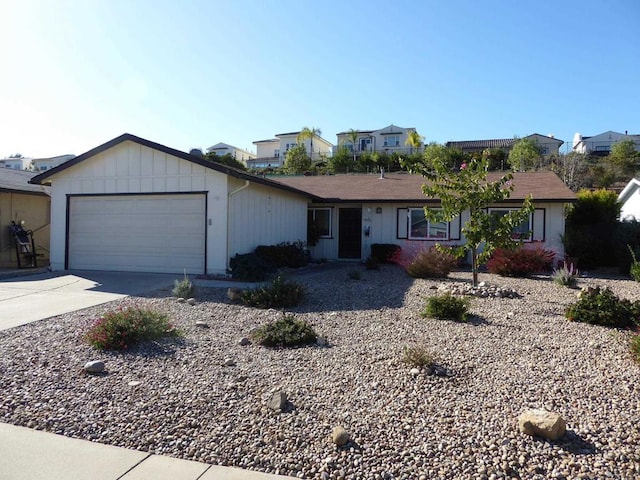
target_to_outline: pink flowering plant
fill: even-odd
[[[168,337],[177,337],[183,334],[176,329],[165,314],[146,309],[135,307],[127,307],[109,311],[94,322],[84,337],[89,344],[100,350],[125,350],[137,343]]]

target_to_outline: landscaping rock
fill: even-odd
[[[410,374],[413,376],[418,376],[420,373],[420,369],[416,368],[412,368],[410,371]]]
[[[99,373],[104,371],[105,369],[105,363],[102,361],[89,361],[84,365],[83,370],[88,373]]]
[[[347,444],[350,440],[350,436],[348,432],[341,426],[335,426],[332,431],[332,437],[331,435],[332,442],[338,446],[343,446]]]
[[[180,297],[175,300],[179,303],[184,303],[187,301],[184,298]]]
[[[133,387],[138,386],[142,383],[139,381],[133,380],[128,382],[128,385]]]
[[[320,347],[326,347],[328,343],[327,344],[327,340],[323,337],[317,337],[316,341],[316,345]]]
[[[196,305],[196,303],[197,303],[195,298],[190,298],[185,301],[190,305]]]
[[[529,435],[542,437],[553,441],[557,440],[564,436],[566,429],[566,423],[559,414],[541,409],[531,409],[521,414],[518,418],[519,428],[522,433]]]
[[[234,302],[239,301],[240,301],[243,290],[239,288],[235,287],[229,287],[227,291],[227,295],[230,300]]]
[[[228,367],[235,366],[236,364],[235,360],[234,360],[230,358],[226,358],[223,364]]]
[[[251,344],[250,338],[244,337],[239,340],[239,345],[242,346],[247,346]]]
[[[203,328],[209,328],[209,324],[207,322],[201,321],[196,321],[195,325],[198,327]]]
[[[288,400],[286,393],[281,391],[278,391],[273,393],[268,402],[267,405],[271,410],[278,411],[283,411],[285,407]]]

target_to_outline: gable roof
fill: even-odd
[[[508,148],[513,146],[520,138],[510,138],[508,139],[492,139],[480,140],[458,141],[452,141],[446,142],[445,146],[449,148],[456,148],[464,150],[467,149],[472,149],[476,150],[488,148]],[[564,141],[553,137],[536,133],[533,133],[522,138],[543,137],[546,141],[556,142],[560,145],[564,144]]]
[[[131,134],[125,133],[103,144],[76,157],[31,178],[29,183],[42,185],[46,184],[49,178],[59,173],[107,150],[124,142],[129,141],[182,159],[222,173],[235,178],[260,184],[313,198],[313,195],[290,186],[274,182],[268,179],[247,173],[243,171],[184,152],[135,136]]]
[[[8,168],[0,168],[0,192],[19,193],[32,195],[49,196],[48,187],[44,187],[30,184],[31,179],[36,176],[36,172],[33,172]]]
[[[379,175],[365,174],[350,174],[315,176],[294,176],[277,178],[278,182],[310,193],[326,202],[342,203],[347,202],[376,202],[380,203],[405,202],[425,204],[437,202],[437,199],[428,199],[423,195],[421,187],[427,181],[420,175],[414,175],[406,173],[385,174],[383,179]],[[527,195],[531,194],[534,201],[541,201],[555,203],[568,203],[575,202],[577,197],[553,172],[545,171],[537,172],[513,172],[513,180],[514,190],[507,202],[520,203]],[[494,181],[502,177],[505,172],[489,172],[488,181]]]

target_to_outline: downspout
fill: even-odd
[[[227,271],[230,267],[230,256],[231,236],[230,232],[231,220],[230,222],[232,210],[231,203],[232,197],[249,187],[250,183],[250,180],[245,180],[245,184],[230,192],[229,191],[228,197],[227,220],[227,242],[226,248],[227,254],[227,258],[226,262],[227,266]]]

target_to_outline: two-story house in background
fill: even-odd
[[[228,154],[233,158],[238,161],[242,163],[246,166],[250,160],[256,159],[256,154],[246,150],[224,143],[220,142],[208,148],[207,151],[209,153],[213,153],[218,156],[224,156]]]
[[[282,167],[285,161],[287,152],[292,148],[300,143],[303,144],[312,161],[316,162],[332,155],[333,146],[330,142],[318,135],[311,138],[299,139],[301,131],[293,132],[277,134],[273,139],[260,140],[252,142],[256,147],[256,157],[247,162],[248,168],[275,168]]]
[[[594,136],[583,136],[579,133],[575,133],[573,141],[573,151],[577,153],[604,156],[608,155],[611,151],[612,145],[621,141],[630,140],[634,142],[636,151],[640,151],[640,134],[630,135],[625,130],[624,134],[612,131],[608,131]]]
[[[414,149],[407,145],[407,137],[417,129],[413,128],[407,128],[396,126],[392,124],[384,128],[377,130],[358,130],[344,131],[337,134],[337,147],[346,147],[352,152],[361,153],[366,152],[405,153],[411,153]]]
[[[519,138],[511,138],[509,139],[466,140],[464,141],[450,141],[445,144],[446,147],[456,149],[466,153],[481,152],[487,149],[502,149],[507,155]],[[557,156],[560,152],[560,148],[565,142],[552,136],[547,136],[535,133],[522,138],[533,141],[540,151],[543,156]]]

